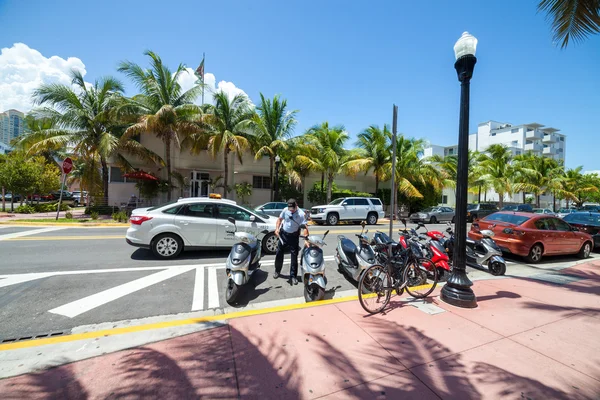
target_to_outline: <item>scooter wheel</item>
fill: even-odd
[[[226,291],[226,302],[231,305],[235,304],[236,303],[241,291],[241,289],[232,279],[228,279]]]
[[[506,265],[502,263],[498,262],[492,262],[489,266],[489,270],[492,275],[497,276],[501,276],[505,274],[506,270]]]
[[[448,279],[450,275],[450,271],[446,270],[442,268],[437,268],[438,274],[438,282],[446,282]]]
[[[306,284],[305,282],[304,289],[304,293],[305,301],[308,302],[323,300],[325,293],[325,289],[322,288],[316,284]]]

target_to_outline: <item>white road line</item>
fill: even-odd
[[[209,268],[208,271],[208,308],[219,308],[219,297],[218,290],[217,275],[216,268]]]
[[[209,266],[207,264],[207,268],[212,269],[225,269],[225,265],[226,264],[222,263],[221,264],[217,264]],[[261,261],[261,267],[264,266],[274,266],[275,262],[274,260],[270,260],[268,261]],[[324,256],[324,261],[332,261],[336,258],[333,256]],[[290,261],[284,259],[284,265],[289,265]]]
[[[171,268],[112,288],[50,310],[49,312],[72,318],[100,306],[142,289],[189,271],[195,268],[195,266],[190,266],[187,268]]]
[[[0,280],[0,288],[22,283],[38,279],[49,277],[55,275],[52,273],[39,273],[37,274],[19,274],[14,276],[10,276]]]
[[[23,232],[19,232],[2,235],[0,235],[0,241],[16,238],[44,233],[49,232],[66,229],[65,227],[51,227],[47,228],[37,229],[32,230],[28,230]]]
[[[192,306],[191,311],[202,310],[204,309],[204,287],[205,281],[204,277],[205,273],[205,268],[202,266],[196,267],[195,284],[194,289]]]

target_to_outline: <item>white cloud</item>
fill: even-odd
[[[38,51],[22,43],[15,43],[11,48],[2,48],[0,55],[0,111],[11,109],[27,112],[32,108],[31,93],[42,84],[55,83],[70,85],[71,81],[69,74],[72,69],[79,70],[85,76],[86,72],[85,65],[79,58],[71,57],[64,59],[57,56],[45,57]]]
[[[243,90],[239,88],[232,82],[221,80],[217,85],[215,75],[211,73],[205,73],[205,77],[204,77],[206,86],[205,91],[205,104],[210,102],[214,104],[213,94],[221,90],[227,93],[231,98],[238,94],[243,94],[250,98]],[[192,68],[186,68],[188,73],[184,73],[179,76],[179,82],[184,91],[188,90],[193,87],[197,79]],[[201,96],[196,100],[196,104],[200,105],[202,102]]]

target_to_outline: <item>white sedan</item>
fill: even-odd
[[[262,238],[263,252],[273,254],[277,251],[278,240],[274,233],[276,225],[277,218],[255,211],[247,209],[230,200],[210,198],[186,198],[157,207],[134,209],[130,218],[131,227],[127,230],[126,239],[127,243],[133,246],[150,249],[157,258],[164,259],[176,258],[183,250],[192,250],[218,248],[230,248],[235,242],[234,234],[227,233],[233,231],[234,227],[227,219],[232,216],[236,221],[237,229],[258,235],[262,231],[266,229],[269,233]]]

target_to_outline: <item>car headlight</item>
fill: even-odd
[[[320,208],[316,210],[319,212],[317,213],[321,213],[325,212],[325,208]]]
[[[419,214],[419,217],[422,218],[426,218],[427,216],[427,214]]]

